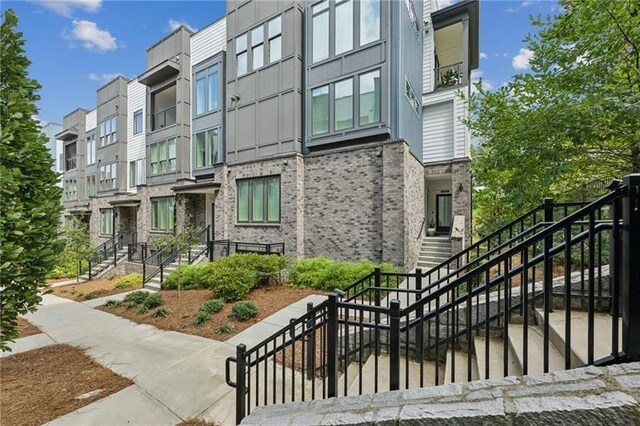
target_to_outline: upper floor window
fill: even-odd
[[[176,85],[173,84],[153,94],[152,95],[152,128],[154,131],[169,126],[176,124]]]
[[[100,142],[100,146],[104,146],[113,143],[117,141],[117,116],[113,116],[104,120],[100,122],[99,126]]]
[[[353,78],[348,79],[335,83],[334,88],[335,92],[334,99],[335,97],[334,106],[335,115],[334,130],[341,130],[353,127]]]
[[[312,7],[312,58],[314,63],[329,58],[329,1],[326,0]]]
[[[281,23],[281,17],[278,17],[268,22],[269,51],[269,62],[272,63],[277,61],[281,59],[282,55],[282,46]]]
[[[117,185],[117,162],[112,163],[100,166],[99,171],[100,172],[99,176],[100,190],[103,191],[107,191],[112,189],[116,189]]]
[[[380,70],[375,71],[360,75],[359,80],[359,112],[360,110],[359,125],[364,125],[380,121],[380,115],[381,101],[380,97],[381,93],[380,80]]]
[[[144,159],[138,159],[129,163],[129,189],[133,188],[139,185],[143,185],[145,182],[145,163]]]
[[[251,31],[252,57],[252,69],[258,69],[264,65],[264,37],[263,28],[262,26],[255,29]]]
[[[236,38],[235,42],[236,54],[236,70],[237,76],[241,76],[252,70],[256,70],[266,65],[279,61],[282,56],[282,18],[279,16],[263,24]]]
[[[77,200],[77,180],[74,179],[64,180],[63,185],[64,199],[67,201],[73,200]]]
[[[380,0],[360,0],[360,46],[362,46],[377,40],[380,39],[380,23],[381,5]]]
[[[143,116],[142,109],[139,110],[135,112],[134,111],[133,122],[133,134],[136,135],[142,133],[143,129]]]
[[[96,161],[96,144],[95,135],[89,135],[91,136],[87,136],[86,145],[86,163],[87,165],[91,165],[95,163]]]
[[[196,115],[216,110],[218,109],[218,65],[214,65],[196,73],[196,97],[195,101],[196,105]]]
[[[250,179],[237,180],[237,221],[240,223],[280,223],[280,176],[270,176]]]
[[[86,176],[85,181],[85,194],[87,199],[96,195],[96,176],[94,175],[89,175],[91,176]]]
[[[151,174],[154,175],[162,174],[176,171],[177,165],[176,138],[169,138],[171,139],[161,141],[150,145],[150,158]]]
[[[76,157],[77,159],[77,146],[76,141],[65,146],[64,156],[65,158],[65,171],[74,170],[77,166]]]
[[[329,131],[329,85],[316,88],[311,91],[312,97],[312,103],[311,107],[312,111],[312,134],[315,135],[325,133]]]
[[[195,168],[201,168],[210,167],[222,161],[221,139],[219,134],[221,129],[217,128],[195,134]]]
[[[235,42],[236,58],[236,62],[237,76],[240,76],[246,74],[248,69],[247,58],[247,34],[243,34],[237,38]]]
[[[335,54],[337,55],[353,49],[353,0],[348,0],[341,3],[337,3],[335,7],[335,39],[334,46]]]

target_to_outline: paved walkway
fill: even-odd
[[[291,305],[239,334],[226,342],[222,342],[177,332],[161,330],[150,325],[140,324],[93,308],[86,303],[80,303],[50,295],[44,295],[41,308],[25,317],[42,330],[43,334],[19,339],[13,346],[15,352],[58,343],[63,343],[85,348],[89,356],[118,374],[133,380],[134,385],[55,420],[50,425],[106,425],[125,424],[148,425],[174,425],[185,419],[196,417],[226,425],[235,424],[235,393],[224,381],[224,360],[235,353],[235,344],[245,343],[250,347],[287,323],[290,318],[306,313],[306,302],[320,303],[325,296],[311,296]]]

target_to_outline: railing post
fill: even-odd
[[[315,331],[315,319],[312,315],[308,320],[306,327],[309,334],[307,340],[306,360],[307,370],[306,374],[307,376],[307,380],[311,380],[315,374]],[[309,302],[307,305],[307,313],[310,313],[313,309],[313,303]]]
[[[423,357],[423,353],[424,345],[423,347],[424,331],[424,321],[420,321],[416,329],[416,351],[418,360],[422,363]],[[422,268],[417,268],[415,272],[416,290],[420,291],[416,295],[416,302],[421,299],[422,281]],[[418,309],[416,314],[418,318],[422,318],[424,314],[424,307],[422,306],[418,308]]]
[[[400,300],[395,299],[390,302],[390,325],[389,348],[390,364],[389,389],[390,391],[399,390],[400,384]]]
[[[146,281],[146,264],[145,259],[147,258],[143,258],[143,263],[142,267],[143,271],[143,285]]]
[[[118,251],[117,243],[118,242],[114,241],[113,251],[114,259],[114,267],[117,266],[117,249]]]
[[[245,415],[246,409],[246,395],[247,391],[246,386],[246,358],[245,360],[246,346],[243,344],[239,344],[236,348],[236,424],[240,424]]]
[[[374,330],[375,335],[374,337],[375,345],[375,349],[374,347],[376,357],[380,356],[380,330],[379,326],[381,322],[381,316],[380,312],[376,311],[374,315],[375,321],[376,326]],[[381,268],[375,268],[374,273],[374,287],[379,288],[381,285]],[[376,307],[380,307],[381,303],[380,292],[374,289],[374,303]]]
[[[622,226],[621,284],[622,316],[623,320],[622,331],[622,349],[630,361],[640,361],[640,355],[640,314],[640,262],[638,262],[638,249],[640,245],[640,174],[632,174],[623,179],[628,195],[623,199]]]
[[[213,250],[214,246],[213,241],[209,241],[207,242],[208,252],[208,258],[211,263],[213,260]]]
[[[543,315],[544,319],[543,334],[543,340],[544,344],[543,351],[543,372],[546,373],[549,371],[549,341],[550,337],[549,322],[549,314],[552,310],[552,282],[553,278],[552,267],[552,259],[550,255],[550,251],[553,245],[553,234],[544,238],[543,249],[543,282],[544,308]],[[553,222],[553,198],[545,198],[543,202],[544,218],[544,222],[549,223]],[[507,290],[505,286],[504,292],[505,294],[505,309],[507,305]]]
[[[328,302],[327,357],[327,362],[328,382],[327,395],[329,398],[338,396],[338,349],[339,345],[338,326],[338,295],[335,293],[330,293]]]

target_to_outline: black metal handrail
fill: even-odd
[[[208,251],[210,262],[219,257],[228,256],[235,253],[249,253],[268,254],[285,255],[285,243],[256,243],[227,240],[216,240],[208,242],[210,247]]]
[[[89,258],[88,278],[91,280],[97,276],[112,265],[115,266],[122,256],[118,255],[119,250],[123,249],[124,245],[129,244],[135,244],[137,235],[136,231],[132,231],[125,234],[120,232],[97,247],[94,255]],[[106,263],[107,260],[111,260],[112,262]]]
[[[208,225],[201,230],[195,237],[193,242],[201,246],[195,249],[190,245],[187,251],[188,259],[188,264],[191,264],[202,256],[207,254],[209,247],[209,242],[211,238],[210,234],[211,232],[211,227]]]

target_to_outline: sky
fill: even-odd
[[[63,116],[79,107],[94,109],[96,101],[96,89],[118,75],[134,78],[144,71],[146,49],[181,24],[197,31],[225,15],[225,0],[212,1],[47,0],[3,0],[1,9],[12,8],[20,19],[18,29],[24,33],[27,55],[32,62],[30,75],[41,83],[38,118],[44,122],[62,122]],[[558,13],[559,7],[555,1],[535,0],[481,0],[480,23],[480,67],[472,73],[475,78],[481,77],[486,88],[496,88],[508,81],[516,73],[527,71],[530,54],[523,40],[527,33],[536,30],[530,26],[529,15]],[[438,0],[447,4],[457,0]]]

